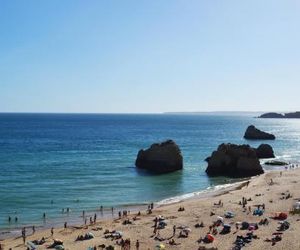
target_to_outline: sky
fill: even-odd
[[[45,112],[108,113],[148,113],[186,111],[293,111],[300,110],[300,0],[238,0],[234,1],[228,0],[146,0],[127,1],[103,0],[50,0],[46,1],[34,0],[0,0],[0,112]]]

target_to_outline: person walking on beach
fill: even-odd
[[[173,228],[173,238],[175,236],[176,230],[176,225],[174,225]]]
[[[67,227],[67,222],[65,222],[64,225],[64,229],[68,228]]]
[[[25,226],[22,230],[22,236],[24,245],[25,245],[26,239],[26,231]]]
[[[36,233],[35,232],[35,226],[33,224],[32,229],[32,234]]]
[[[94,225],[96,223],[97,217],[96,212],[94,215]]]
[[[139,246],[140,246],[139,240],[137,240],[136,243],[136,250],[139,250]]]
[[[52,226],[51,231],[51,235],[53,238],[54,232],[54,228]]]

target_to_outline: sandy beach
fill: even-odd
[[[39,240],[44,236],[46,241],[36,249],[45,249],[53,243],[53,239],[61,239],[66,250],[84,250],[92,246],[102,250],[101,246],[113,246],[117,249],[122,249],[115,238],[107,237],[111,234],[103,234],[107,230],[111,232],[114,230],[123,232],[123,240],[130,239],[132,249],[136,249],[136,240],[140,243],[139,249],[156,249],[157,245],[162,244],[167,249],[233,249],[237,236],[246,236],[248,232],[252,232],[251,242],[245,243],[245,249],[300,249],[299,235],[300,231],[300,214],[293,215],[289,212],[293,206],[300,198],[299,182],[300,178],[300,169],[281,171],[272,171],[251,179],[249,183],[245,182],[232,190],[210,197],[189,199],[178,203],[162,206],[155,206],[151,214],[141,210],[141,216],[132,213],[125,218],[112,220],[98,221],[94,224],[84,227],[55,228],[53,237],[49,229],[37,231],[32,235],[30,230],[25,242]],[[214,227],[214,241],[210,243],[199,242],[200,238],[204,238],[210,230],[210,226],[219,219],[218,215],[223,218],[223,223],[232,227],[229,233],[221,234],[223,224]],[[1,240],[2,249],[28,249],[23,243],[23,239],[20,237]],[[281,221],[273,218],[276,212],[283,212],[288,214],[289,228],[283,231],[277,231]],[[154,219],[159,216],[163,216],[166,224],[164,229],[159,229],[154,237]],[[257,223],[258,227],[256,230],[242,229],[240,222]],[[96,237],[86,240],[76,241],[77,235],[84,235],[90,232]],[[260,210],[265,207],[263,215],[259,216],[253,215],[253,211],[257,209],[257,205],[261,205]],[[188,228],[188,237],[178,237],[184,227]],[[229,211],[234,214],[233,218],[225,218],[224,214]],[[277,237],[277,241],[267,241],[275,237],[274,232],[281,236],[281,240]],[[267,219],[268,225],[260,225],[259,221]],[[243,197],[248,201],[244,208],[241,204]],[[175,245],[170,245],[169,241],[174,239]],[[129,220],[129,224],[124,225],[124,220]],[[203,227],[194,227],[203,222]],[[184,211],[178,211],[179,207],[184,207]],[[174,237],[173,234],[174,226],[176,227]],[[221,205],[215,205],[221,202]]]

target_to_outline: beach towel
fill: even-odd
[[[36,250],[37,248],[37,247],[33,242],[29,241],[26,243],[26,244],[29,249],[32,250]]]
[[[58,245],[54,247],[56,248],[54,249],[59,250],[64,250],[65,249],[63,245]]]

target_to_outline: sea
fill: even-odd
[[[293,163],[300,162],[300,119],[258,119],[256,114],[249,113],[149,114],[58,114],[0,113],[0,239],[3,235],[18,231],[23,226],[49,227],[53,225],[62,226],[64,221],[73,224],[82,222],[82,210],[86,211],[86,215],[97,213],[99,216],[117,216],[110,210],[113,206],[115,211],[130,207],[146,207],[148,203],[162,204],[179,200],[208,190],[212,190],[238,181],[225,177],[209,178],[205,172],[207,165],[205,159],[222,143],[250,144],[256,148],[262,141],[247,141],[243,137],[246,127],[252,124],[263,130],[277,135],[275,141],[263,141],[272,145],[277,159]],[[149,147],[153,143],[160,142],[171,138],[180,146],[184,160],[184,169],[170,174],[155,175],[136,169],[135,162],[138,151]],[[103,205],[103,211],[100,215],[99,207]],[[47,218],[42,218],[45,212]]]

